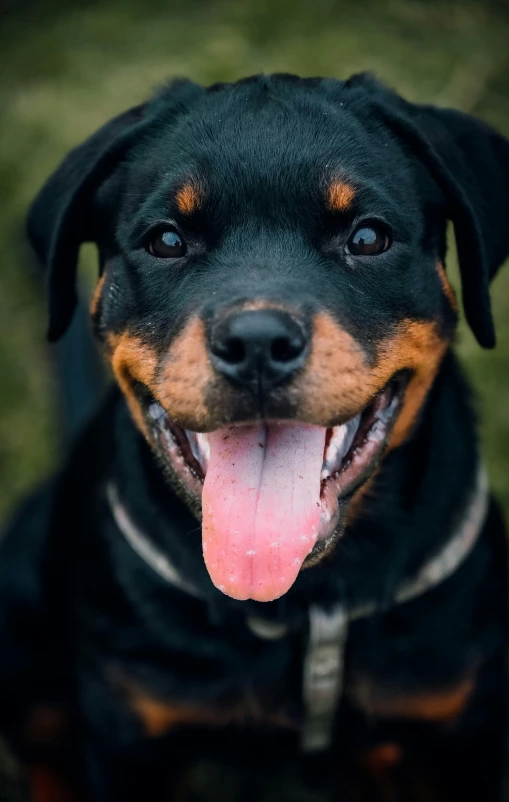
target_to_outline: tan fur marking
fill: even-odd
[[[403,761],[403,753],[401,748],[397,743],[385,742],[364,750],[355,756],[355,763],[361,771],[359,779],[362,785],[357,784],[357,795],[354,786],[352,799],[368,799],[375,798],[381,802],[396,802],[400,796],[397,789],[396,770]]]
[[[407,388],[403,405],[393,431],[390,446],[395,447],[405,440],[409,434],[449,344],[440,338],[434,323],[405,320],[400,323],[395,332],[379,345],[376,366],[370,366],[359,343],[328,314],[320,313],[314,318],[313,343],[307,367],[297,382],[296,390],[299,401],[297,415],[299,419],[326,426],[330,425],[331,418],[340,415],[346,419],[358,413],[387,383],[395,373],[406,368],[413,370],[414,374]]]
[[[201,189],[196,184],[189,183],[181,187],[177,193],[176,198],[176,203],[179,210],[182,214],[189,215],[198,210],[202,201],[203,194]]]
[[[161,370],[154,394],[173,419],[184,428],[199,429],[200,425],[206,427],[209,421],[209,412],[205,400],[208,387],[213,383],[215,376],[208,358],[204,323],[199,318],[192,318],[172,344]]]
[[[107,274],[103,273],[98,282],[95,288],[92,299],[90,305],[90,314],[92,318],[96,317],[98,313],[100,300],[102,293],[104,285],[106,275]]]
[[[397,802],[403,798],[414,802],[434,802],[442,796],[430,784],[429,770],[418,762],[418,756],[411,751],[406,754],[397,742],[384,742],[360,751],[354,757],[353,764],[354,768],[353,783],[346,798],[358,801],[365,800],[376,800],[380,802]]]
[[[458,305],[455,293],[450,283],[446,273],[444,265],[442,263],[438,263],[436,267],[437,271],[444,293],[452,308],[457,312],[458,310]]]
[[[474,679],[466,678],[453,687],[440,690],[404,695],[383,695],[371,681],[364,679],[357,682],[352,691],[352,696],[357,705],[372,717],[412,719],[445,724],[454,723],[466,706],[474,689]]]
[[[355,196],[355,189],[349,184],[342,181],[335,181],[328,187],[328,208],[333,211],[338,211],[343,212],[349,209]]]
[[[351,335],[347,332],[327,313],[319,313],[314,317],[312,347],[306,369],[296,383],[299,401],[298,414],[299,419],[326,426],[334,415],[340,414],[346,418],[354,416],[376,393],[380,385],[377,379],[372,376],[362,348]]]
[[[156,699],[145,691],[136,686],[126,684],[125,688],[129,705],[141,721],[148,737],[158,737],[179,726],[199,726],[224,727],[233,724],[263,724],[274,727],[290,728],[293,726],[284,715],[275,711],[265,712],[256,703],[248,701],[244,704],[235,705],[229,708],[214,709],[210,708],[196,708]]]
[[[210,414],[205,398],[208,389],[216,379],[208,358],[204,324],[197,318],[192,318],[176,338],[165,356],[161,358],[139,337],[125,332],[118,334],[109,333],[106,337],[106,351],[118,383],[126,398],[135,423],[147,438],[148,433],[143,413],[132,388],[135,381],[139,381],[146,386],[175,422],[184,427],[199,430],[201,425],[205,430],[210,425]]]
[[[360,762],[371,772],[376,773],[392,768],[400,763],[403,756],[401,748],[395,743],[388,742],[376,746],[362,753],[359,757]]]
[[[157,357],[150,347],[139,338],[126,331],[120,335],[110,336],[107,340],[112,351],[111,363],[114,374],[120,387],[126,398],[131,413],[135,422],[142,433],[147,436],[147,430],[143,414],[137,398],[133,391],[133,385],[135,381],[141,382],[152,391],[157,368]]]
[[[409,320],[403,322],[398,328],[398,332],[384,345],[378,362],[387,372],[386,381],[397,371],[404,368],[412,368],[414,374],[406,389],[403,405],[395,424],[390,441],[390,449],[398,446],[408,438],[435,378],[442,360],[447,350],[449,343],[438,335],[436,325],[430,322],[421,322]]]
[[[138,693],[137,695],[131,698],[131,707],[142,723],[146,734],[150,737],[159,737],[180,725],[194,725],[211,723],[206,716],[206,712],[188,708],[170,705]]]

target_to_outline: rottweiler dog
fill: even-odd
[[[119,115],[69,154],[41,191],[29,212],[28,235],[48,274],[51,341],[65,334],[77,302],[76,275],[80,243],[96,242],[101,273],[91,304],[91,324],[116,380],[103,405],[71,449],[62,470],[22,505],[2,540],[0,555],[0,724],[5,737],[31,771],[33,800],[167,800],[193,794],[188,767],[197,759],[236,767],[252,778],[240,796],[258,800],[260,777],[288,765],[304,771],[336,800],[501,800],[507,727],[506,641],[508,624],[505,532],[501,514],[485,488],[470,392],[451,350],[459,307],[445,269],[447,222],[454,223],[466,319],[482,347],[495,345],[488,283],[509,253],[509,141],[466,113],[409,103],[365,73],[343,81],[281,74],[201,87],[184,79],[172,82],[146,103]]]

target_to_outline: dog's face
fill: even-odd
[[[187,87],[178,104],[171,92],[154,102],[154,114],[137,112],[119,158],[108,140],[88,210],[101,257],[102,272],[92,305],[93,325],[136,422],[175,488],[202,518],[204,558],[214,585],[237,599],[273,600],[287,591],[303,566],[312,565],[328,552],[343,531],[352,503],[358,501],[385,454],[410,437],[453,333],[457,317],[456,302],[444,270],[446,220],[450,204],[441,174],[400,135],[398,111],[391,115],[379,101],[386,91],[362,79],[349,84],[263,77],[206,91]],[[489,337],[489,319],[480,322],[480,336]]]

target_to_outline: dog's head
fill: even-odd
[[[409,104],[364,74],[344,82],[283,76],[261,77],[205,89],[185,81],[173,83],[152,101],[115,119],[70,154],[41,192],[30,211],[29,232],[36,251],[49,268],[50,338],[63,334],[74,312],[77,253],[83,240],[98,244],[101,274],[92,305],[92,322],[136,423],[158,457],[172,484],[203,519],[203,555],[213,582],[234,598],[274,599],[289,590],[302,566],[314,564],[342,533],[351,500],[357,500],[385,454],[409,438],[452,337],[458,306],[444,270],[447,219],[455,225],[466,316],[481,345],[494,345],[488,284],[509,250],[509,143],[488,127],[462,113]]]

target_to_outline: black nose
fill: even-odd
[[[232,313],[213,327],[210,336],[209,346],[215,368],[237,384],[268,387],[273,386],[289,378],[303,365],[307,355],[307,337],[301,325],[289,314],[283,311],[274,309],[265,309]]]

